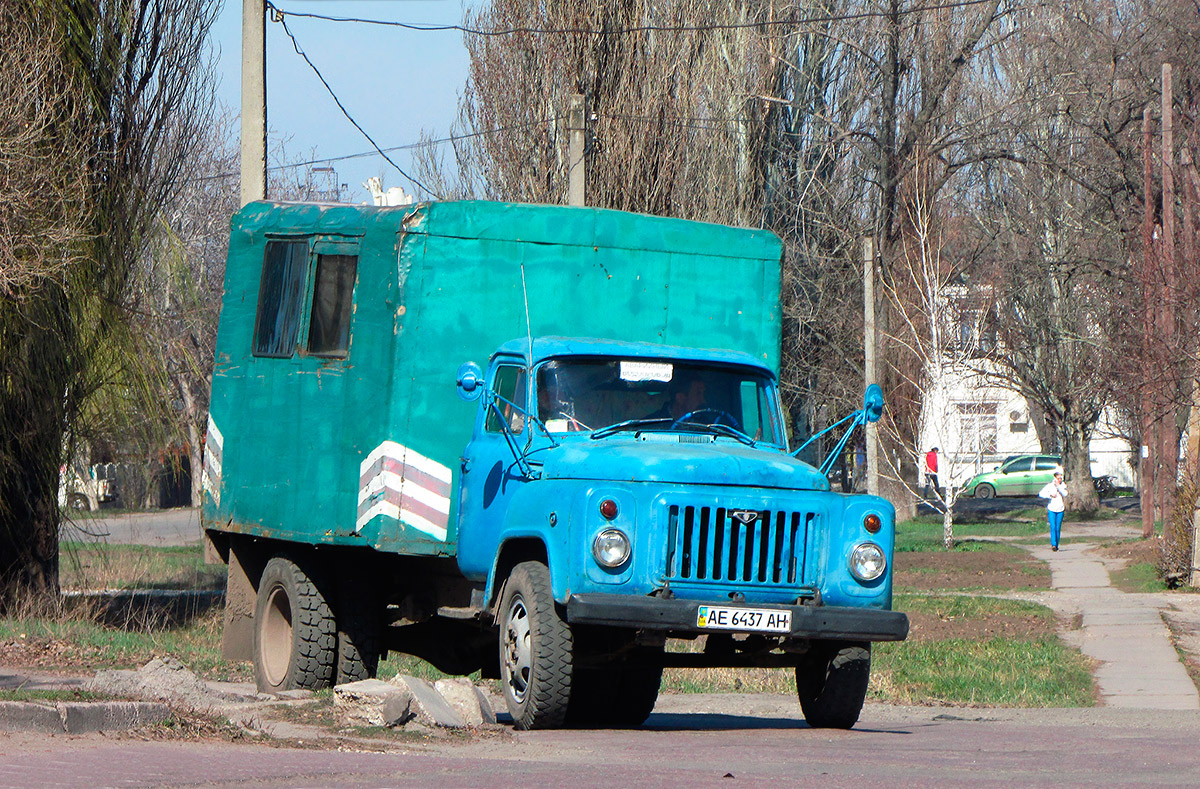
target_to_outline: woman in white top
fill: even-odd
[[[1065,508],[1065,497],[1068,492],[1063,480],[1063,471],[1055,470],[1052,481],[1046,484],[1038,494],[1040,498],[1048,499],[1047,511],[1050,530],[1050,540],[1053,551],[1058,551],[1063,515]]]

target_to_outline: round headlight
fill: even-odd
[[[596,536],[592,547],[594,556],[597,562],[604,567],[615,568],[625,563],[629,558],[631,551],[629,539],[625,533],[617,529],[605,529]]]
[[[853,575],[860,580],[869,582],[877,579],[885,572],[887,565],[886,558],[882,548],[874,543],[867,542],[858,545],[852,552],[849,562],[849,567]]]

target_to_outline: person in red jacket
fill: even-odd
[[[934,447],[925,455],[925,483],[924,498],[929,499],[929,491],[931,484],[935,494],[939,494],[940,489],[938,475],[938,448]]]

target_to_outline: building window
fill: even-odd
[[[352,255],[322,254],[318,256],[312,304],[307,348],[310,353],[317,356],[344,358],[348,353],[357,257]]]
[[[960,453],[988,455],[997,453],[997,403],[959,403],[955,405],[959,416]]]
[[[308,241],[269,241],[266,246],[260,286],[253,353],[258,356],[285,358],[292,356],[295,350],[300,323],[307,267]]]

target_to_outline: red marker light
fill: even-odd
[[[881,520],[877,514],[869,514],[864,518],[863,525],[867,532],[871,534],[875,534],[879,532],[882,526]]]
[[[615,519],[618,513],[618,505],[613,499],[607,499],[602,501],[599,508],[602,516],[609,521]]]

